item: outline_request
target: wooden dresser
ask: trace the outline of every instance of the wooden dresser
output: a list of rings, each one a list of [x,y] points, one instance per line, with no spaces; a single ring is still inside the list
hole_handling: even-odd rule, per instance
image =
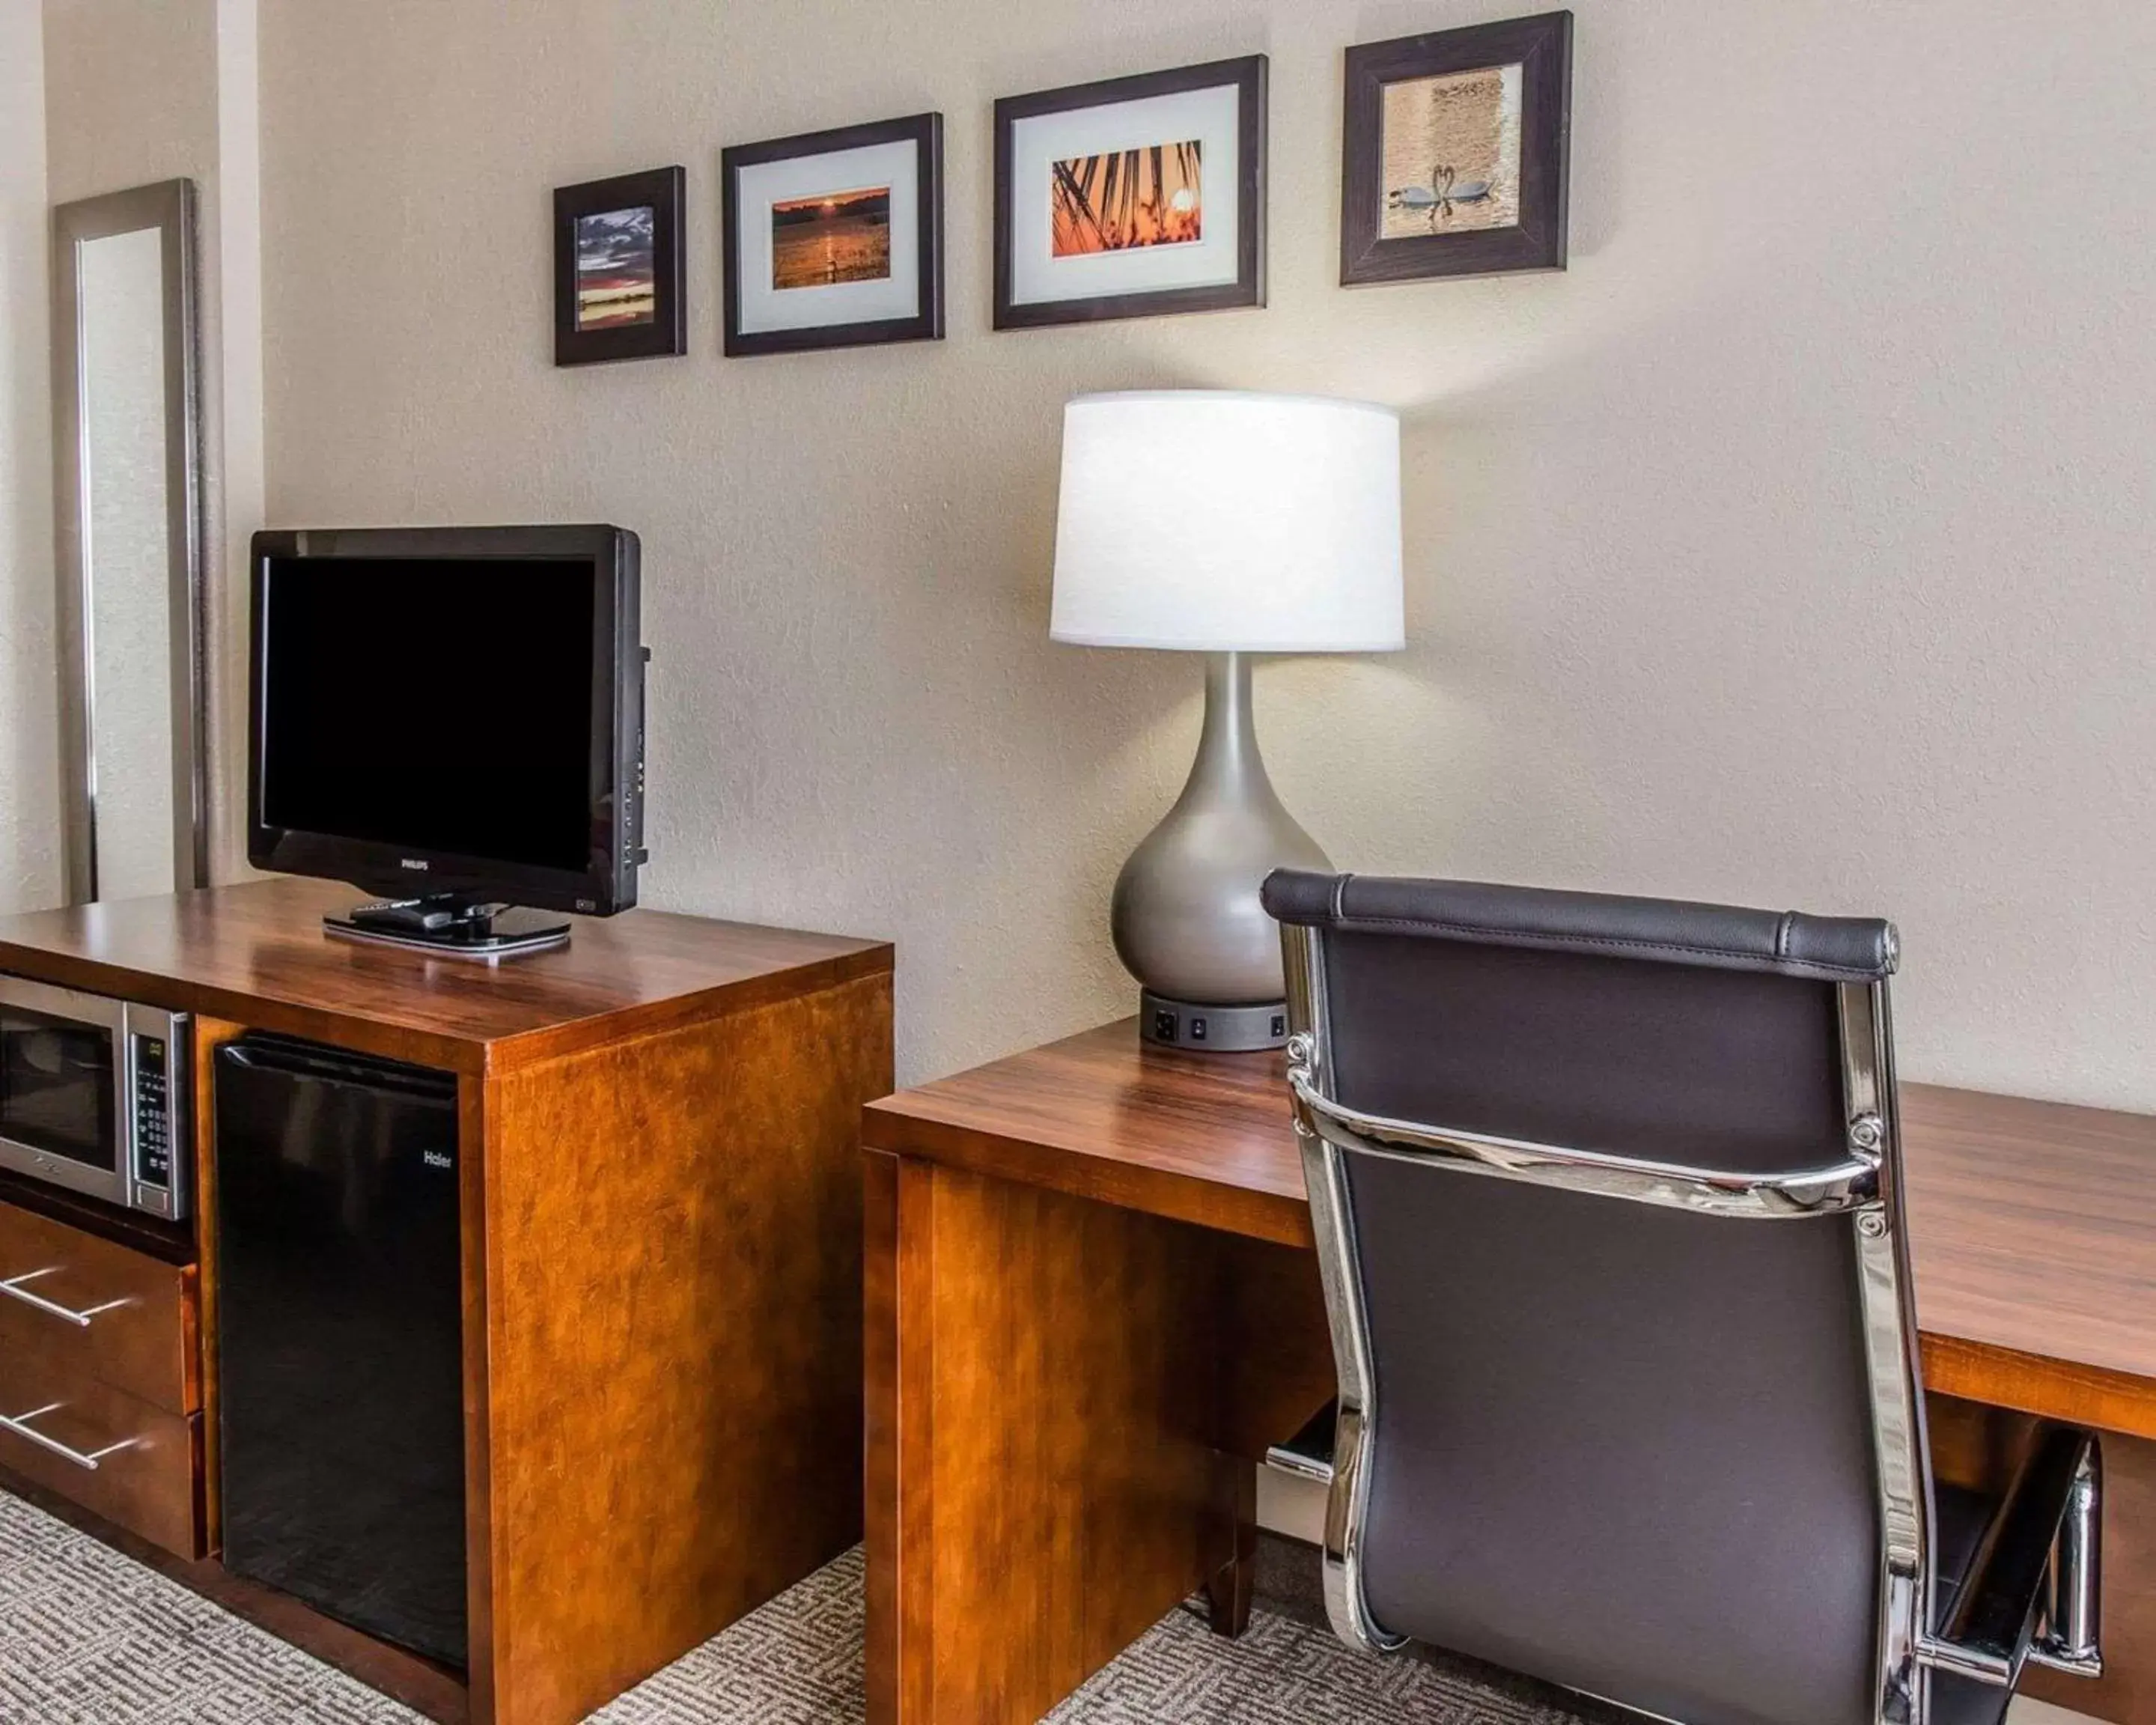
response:
[[[567,950],[486,966],[328,940],[318,919],[357,896],[337,886],[283,880],[0,920],[0,973],[194,1015],[192,1086],[197,1188],[192,1220],[170,1224],[0,1174],[0,1276],[36,1297],[0,1300],[0,1414],[38,1410],[39,1443],[0,1426],[0,1482],[441,1720],[568,1725],[851,1546],[862,1532],[861,1194],[855,1136],[861,1106],[892,1088],[891,948],[886,944],[642,911],[578,923]],[[225,1572],[218,1562],[215,1049],[250,1029],[277,1032],[453,1073],[459,1117],[470,1666],[454,1671],[392,1647]]]

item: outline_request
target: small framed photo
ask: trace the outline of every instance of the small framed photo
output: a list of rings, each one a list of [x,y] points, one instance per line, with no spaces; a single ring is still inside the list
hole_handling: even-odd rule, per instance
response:
[[[735,357],[943,337],[942,116],[927,114],[727,148],[722,151],[725,353]]]
[[[563,366],[685,353],[686,350],[682,231],[685,172],[678,166],[556,189],[555,193],[555,363]]]
[[[1264,305],[1268,62],[1260,55],[999,100],[995,105],[994,327],[1004,329]]]
[[[1555,13],[1351,48],[1346,56],[1341,275],[1343,285],[1561,269],[1566,264],[1572,14]]]

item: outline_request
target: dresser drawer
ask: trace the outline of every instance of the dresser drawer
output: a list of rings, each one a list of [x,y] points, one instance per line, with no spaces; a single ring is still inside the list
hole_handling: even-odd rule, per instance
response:
[[[33,1353],[176,1416],[194,1414],[202,1404],[194,1269],[170,1265],[34,1214],[0,1204],[0,1373],[18,1353]]]
[[[183,1558],[199,1558],[203,1549],[198,1482],[202,1476],[203,1416],[182,1416],[157,1408],[89,1375],[78,1363],[62,1363],[55,1351],[0,1351],[0,1465],[65,1497],[118,1526]]]

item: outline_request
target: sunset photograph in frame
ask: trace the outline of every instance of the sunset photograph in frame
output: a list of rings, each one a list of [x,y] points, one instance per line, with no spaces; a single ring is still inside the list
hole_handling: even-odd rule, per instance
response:
[[[687,347],[683,237],[685,169],[675,166],[555,188],[552,195],[554,232],[554,360],[562,367],[685,354]]]
[[[888,185],[816,193],[772,203],[773,287],[780,290],[886,279],[891,275],[891,188]]]
[[[995,105],[994,326],[998,330],[1263,305],[1265,300],[1267,60],[1255,55],[1001,99]]]
[[[726,147],[721,153],[724,352],[733,357],[942,338],[944,329],[942,120],[928,113]]]
[[[1050,163],[1051,252],[1059,258],[1148,246],[1198,243],[1203,238],[1202,140],[1194,140],[1093,154]]]

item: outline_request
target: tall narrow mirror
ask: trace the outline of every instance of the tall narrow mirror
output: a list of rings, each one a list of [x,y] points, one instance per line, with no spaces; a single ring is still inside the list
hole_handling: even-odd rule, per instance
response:
[[[207,876],[206,769],[203,715],[200,456],[192,182],[173,181],[59,206],[54,210],[54,381],[66,882],[70,903],[161,893],[203,884]]]

